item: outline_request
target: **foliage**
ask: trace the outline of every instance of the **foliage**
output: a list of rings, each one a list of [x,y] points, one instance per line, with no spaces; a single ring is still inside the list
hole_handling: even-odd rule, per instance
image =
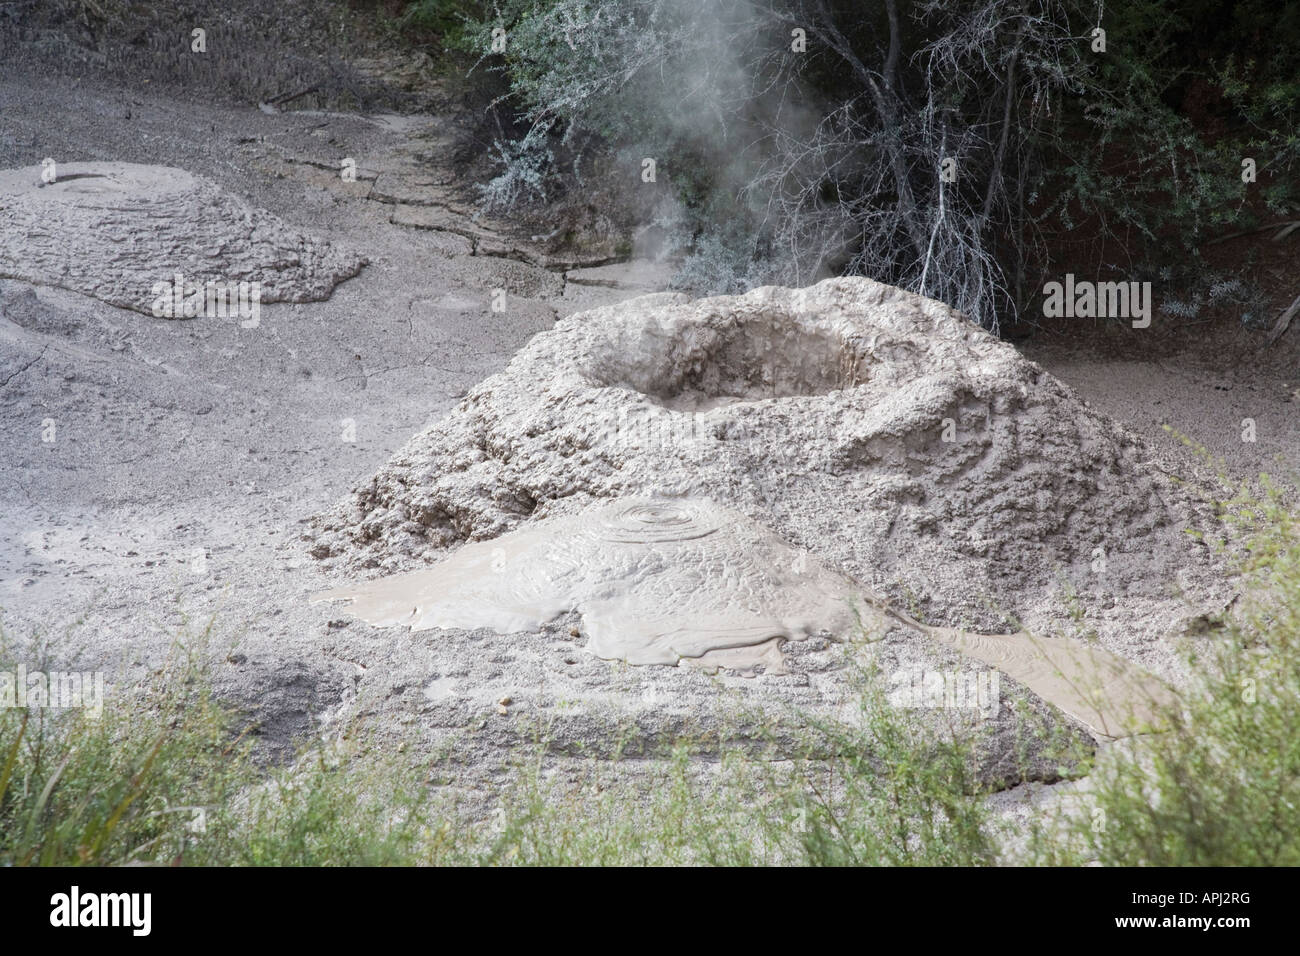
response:
[[[1141,0],[1108,6],[1074,0],[889,0],[867,8],[847,0],[747,0],[700,5],[686,0],[506,0],[467,21],[457,43],[509,83],[502,107],[527,130],[517,141],[496,143],[499,176],[484,188],[484,200],[498,211],[579,187],[583,157],[598,151],[618,156],[615,175],[635,184],[644,158],[655,158],[662,176],[644,187],[670,196],[681,206],[666,252],[683,256],[682,282],[705,291],[733,290],[764,281],[803,284],[826,273],[863,273],[942,299],[989,327],[1030,305],[1064,242],[1086,241],[1103,260],[1117,239],[1130,259],[1109,265],[1145,275],[1190,262],[1203,238],[1250,217],[1240,159],[1251,155],[1261,169],[1259,193],[1271,211],[1295,208],[1293,166],[1300,144],[1299,19],[1292,10],[1276,16],[1261,3],[1231,4]],[[1106,29],[1106,51],[1093,49],[1097,26]]]

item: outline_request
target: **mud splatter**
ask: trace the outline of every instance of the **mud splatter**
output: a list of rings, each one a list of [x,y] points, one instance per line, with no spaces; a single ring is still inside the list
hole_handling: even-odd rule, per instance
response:
[[[485,627],[503,633],[536,629],[570,611],[581,613],[591,652],[600,657],[636,664],[676,664],[683,658],[700,658],[715,652],[756,647],[755,656],[731,653],[704,662],[744,670],[771,653],[772,638],[797,639],[821,632],[847,637],[859,626],[854,611],[856,586],[744,516],[706,501],[629,499],[579,514],[538,523],[488,542],[469,544],[435,567],[325,592],[317,600],[352,599],[352,613],[375,626],[409,625],[412,629]],[[862,622],[868,627],[888,625],[883,615],[870,609]]]

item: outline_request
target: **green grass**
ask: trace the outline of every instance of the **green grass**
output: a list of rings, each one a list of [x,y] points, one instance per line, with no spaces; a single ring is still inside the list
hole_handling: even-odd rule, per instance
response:
[[[230,734],[227,717],[204,686],[170,670],[158,676],[153,686],[126,706],[106,706],[100,718],[39,708],[0,708],[0,863],[15,865],[118,864],[137,860],[166,861],[185,856],[194,843],[188,826],[202,808],[227,806],[252,779],[254,767],[246,740]]]
[[[224,864],[229,865],[582,864],[983,863],[995,860],[982,799],[989,787],[977,779],[973,739],[935,739],[908,712],[888,706],[874,681],[864,675],[861,723],[805,722],[797,760],[764,760],[764,742],[709,747],[717,759],[702,761],[687,741],[659,759],[568,758],[560,775],[542,737],[511,754],[491,811],[474,813],[429,784],[455,781],[453,760],[410,761],[407,748],[382,745],[361,732],[309,746],[291,765],[261,768],[239,717],[216,702],[199,668],[189,660],[175,663],[135,691],[135,700],[106,705],[102,717],[13,708],[0,711],[0,865]]]

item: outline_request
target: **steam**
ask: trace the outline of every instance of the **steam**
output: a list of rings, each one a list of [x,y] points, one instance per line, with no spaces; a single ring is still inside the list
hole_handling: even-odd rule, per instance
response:
[[[1035,139],[1044,134],[1052,97],[1077,84],[1084,68],[1061,0],[991,0],[961,5],[884,3],[866,10],[816,0],[744,0],[701,4],[691,0],[562,0],[551,6],[532,8],[510,27],[508,61],[513,90],[522,98],[532,128],[519,143],[498,145],[505,171],[484,190],[489,204],[510,205],[526,188],[540,189],[555,136],[580,155],[591,133],[621,149],[616,167],[658,193],[636,251],[649,257],[687,255],[678,280],[696,292],[739,292],[758,284],[805,285],[829,274],[861,274],[937,298],[994,331],[1007,304],[1024,298],[1024,272],[1033,238],[1007,234],[1006,223],[1031,221]]]

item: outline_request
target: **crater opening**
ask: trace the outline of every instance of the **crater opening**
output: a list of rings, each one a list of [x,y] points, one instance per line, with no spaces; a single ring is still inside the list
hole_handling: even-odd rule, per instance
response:
[[[635,339],[611,340],[604,355],[589,370],[590,379],[603,386],[627,388],[639,392],[663,407],[684,411],[701,411],[736,403],[825,394],[859,385],[867,380],[867,360],[862,351],[838,329],[815,325],[812,317],[786,314],[751,316],[723,323],[704,318],[690,325],[649,323],[631,331]]]

